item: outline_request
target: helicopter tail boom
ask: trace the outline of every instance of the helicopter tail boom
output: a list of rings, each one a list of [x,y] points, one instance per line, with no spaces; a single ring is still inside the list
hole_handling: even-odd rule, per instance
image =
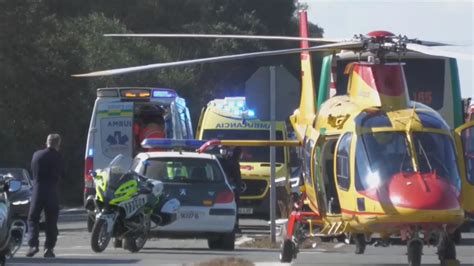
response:
[[[317,101],[314,87],[314,83],[312,71],[311,54],[307,51],[301,51],[301,79],[302,77],[300,103],[299,107],[290,118],[291,123],[295,129],[296,134],[299,139],[303,138],[306,126],[312,125],[316,113],[315,104]],[[300,38],[308,38],[308,30],[307,13],[305,9],[300,12]],[[310,46],[307,40],[301,40],[301,48],[306,49]]]

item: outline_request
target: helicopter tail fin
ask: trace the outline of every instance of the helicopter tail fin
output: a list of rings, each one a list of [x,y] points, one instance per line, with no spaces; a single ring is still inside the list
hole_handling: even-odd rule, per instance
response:
[[[312,125],[316,113],[315,106],[316,101],[313,77],[311,57],[310,53],[304,50],[301,54],[301,95],[299,107],[290,118],[290,120],[297,136],[301,140],[304,136],[307,125]],[[308,38],[308,32],[307,11],[302,9],[299,13],[300,17],[300,37]],[[301,40],[301,48],[308,48],[310,43],[306,40]]]

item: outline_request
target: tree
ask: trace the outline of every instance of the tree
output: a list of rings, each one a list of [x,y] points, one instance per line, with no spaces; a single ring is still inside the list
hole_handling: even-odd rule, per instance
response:
[[[281,49],[300,46],[297,42],[280,42],[245,40],[158,40],[154,39],[108,38],[101,36],[106,33],[147,32],[190,32],[280,35],[297,35],[297,21],[294,16],[295,8],[293,0],[183,0],[179,1],[155,0],[130,1],[124,0],[28,0],[22,1],[0,0],[0,93],[0,119],[2,126],[0,141],[4,151],[0,155],[0,166],[19,166],[28,168],[33,151],[44,146],[47,133],[58,132],[64,137],[62,151],[66,158],[67,176],[63,185],[63,201],[78,201],[82,198],[84,152],[88,126],[97,88],[119,86],[145,86],[174,88],[188,101],[193,121],[197,122],[201,107],[213,98],[243,94],[243,83],[259,66],[284,64],[299,77],[299,57],[294,55],[263,58],[241,61],[189,66],[110,77],[87,79],[72,78],[71,74],[96,70],[186,59],[274,49]],[[318,37],[322,35],[322,30],[314,25],[310,28]]]

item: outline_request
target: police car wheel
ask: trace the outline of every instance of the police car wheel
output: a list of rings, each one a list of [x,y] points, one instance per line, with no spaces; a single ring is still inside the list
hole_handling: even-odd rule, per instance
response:
[[[209,249],[213,250],[221,248],[220,247],[220,238],[209,238],[208,241],[208,245]]]
[[[216,235],[218,236],[210,237],[208,240],[208,245],[210,249],[214,250],[218,249],[225,250],[234,250],[235,248],[235,232],[231,232],[233,233],[227,233]]]
[[[235,234],[233,231],[232,233],[224,234],[221,237],[221,241],[223,251],[224,250],[234,250],[235,248]]]

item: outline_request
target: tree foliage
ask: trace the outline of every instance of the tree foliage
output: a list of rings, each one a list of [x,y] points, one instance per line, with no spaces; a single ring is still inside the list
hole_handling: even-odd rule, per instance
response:
[[[285,64],[297,74],[298,56],[285,56],[212,64],[181,67],[119,76],[90,79],[71,78],[71,74],[97,70],[227,54],[296,47],[299,43],[244,40],[171,40],[116,38],[102,37],[106,33],[148,32],[179,33],[191,32],[212,33],[285,35],[297,35],[297,24],[294,15],[296,9],[292,0],[143,0],[138,1],[118,0],[0,0],[0,93],[0,119],[2,127],[0,131],[0,143],[3,148],[0,158],[0,167],[15,166],[28,168],[33,151],[42,147],[49,132],[59,132],[63,137],[62,153],[66,156],[67,176],[63,183],[63,200],[67,202],[78,201],[82,198],[84,149],[96,88],[110,86],[153,86],[174,88],[189,101],[193,121],[197,122],[200,108],[212,98],[242,94],[242,84],[260,65]],[[322,30],[314,25],[310,28],[314,36],[322,36]]]

